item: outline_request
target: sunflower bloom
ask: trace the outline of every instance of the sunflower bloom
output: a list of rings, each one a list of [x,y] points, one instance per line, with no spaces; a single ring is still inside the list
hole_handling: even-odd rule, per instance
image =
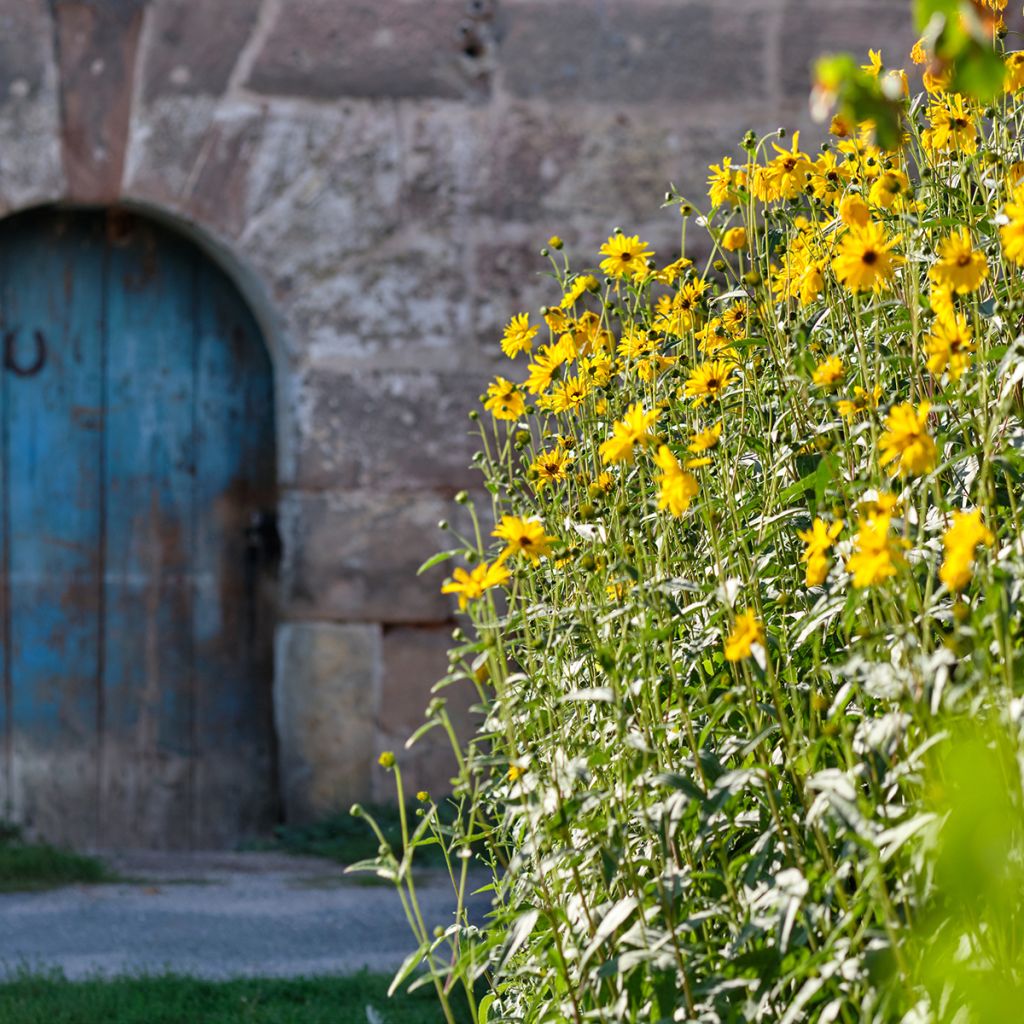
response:
[[[966,105],[964,96],[958,93],[941,96],[930,104],[927,111],[927,116],[931,126],[923,132],[922,142],[926,150],[933,152],[946,152],[953,151],[971,155],[977,151],[977,129],[974,114]]]
[[[698,407],[707,401],[720,399],[726,388],[732,381],[732,375],[736,369],[736,364],[730,361],[718,359],[700,364],[693,370],[684,386],[685,397],[694,399],[694,405]]]
[[[1009,223],[1000,227],[1000,234],[1003,251],[1006,258],[1019,266],[1024,266],[1024,185],[1018,185],[1014,190],[1010,199],[1006,205],[1004,211]]]
[[[731,662],[735,662],[743,660],[751,656],[753,644],[765,645],[765,637],[763,627],[753,610],[749,608],[737,616],[732,629],[724,644],[724,657]]]
[[[522,352],[528,352],[532,349],[533,339],[539,331],[539,326],[529,324],[529,314],[521,313],[512,317],[506,327],[501,342],[501,349],[507,357],[512,359]]]
[[[812,374],[812,380],[815,385],[824,388],[833,388],[844,379],[847,370],[841,358],[837,356],[830,356],[817,365]]]
[[[900,541],[890,534],[891,518],[887,515],[876,515],[858,520],[858,531],[854,541],[854,551],[847,560],[846,569],[853,577],[853,587],[861,588],[876,585],[895,575],[905,562]]]
[[[507,583],[511,577],[507,568],[499,562],[490,564],[483,562],[469,572],[461,568],[456,568],[453,573],[453,580],[446,582],[441,589],[444,594],[453,593],[458,595],[459,609],[464,611],[469,602],[481,598],[487,590]]]
[[[948,372],[951,381],[957,382],[968,364],[971,353],[975,351],[972,334],[965,317],[956,313],[953,317],[939,319],[925,340],[925,353],[927,357],[927,369],[936,377],[941,377],[944,372]]]
[[[505,541],[506,546],[498,558],[498,563],[504,563],[511,555],[522,554],[535,564],[543,557],[550,554],[550,545],[558,539],[546,534],[543,524],[538,519],[523,519],[515,516],[503,515],[500,523],[492,532],[492,536]]]
[[[647,261],[654,256],[654,252],[648,248],[648,243],[640,241],[638,235],[628,236],[614,233],[600,248],[600,253],[606,257],[600,264],[601,271],[607,276],[619,278],[632,278],[644,276],[647,272]]]
[[[991,547],[995,541],[994,534],[981,522],[981,510],[977,509],[968,512],[954,512],[952,524],[943,536],[944,559],[939,571],[940,578],[950,591],[956,592],[964,589],[970,581],[976,548],[980,545]]]
[[[936,284],[947,286],[958,294],[966,294],[977,290],[990,272],[985,254],[974,249],[969,232],[966,227],[959,227],[937,245],[938,262],[930,269],[930,276]]]
[[[484,406],[486,410],[491,412],[495,419],[502,420],[516,420],[525,414],[525,402],[516,384],[498,375],[493,383],[488,386]]]
[[[887,238],[884,227],[877,223],[870,223],[863,227],[852,227],[842,238],[838,252],[832,264],[837,277],[851,292],[872,291],[879,292],[891,285],[897,267],[903,262],[901,257],[891,251],[899,240],[899,236]]]
[[[1017,93],[1024,89],[1024,51],[1016,51],[1006,55],[1005,62],[1006,69],[1005,90],[1012,93]]]
[[[860,386],[855,386],[853,398],[840,400],[837,404],[837,410],[844,419],[853,420],[869,410],[876,409],[883,393],[879,386],[870,392]]]
[[[746,229],[742,227],[734,227],[726,231],[722,237],[721,242],[722,248],[730,252],[735,252],[747,248],[748,242]]]
[[[530,467],[530,473],[534,480],[535,489],[540,490],[547,486],[552,486],[558,484],[566,478],[572,461],[572,456],[560,446],[551,450],[539,453]]]
[[[828,552],[832,548],[844,525],[843,520],[837,520],[829,525],[819,518],[815,518],[810,530],[798,531],[798,537],[805,545],[805,550],[800,560],[807,563],[805,582],[808,587],[820,585],[827,577],[829,566]]]
[[[922,475],[934,469],[936,458],[936,445],[927,431],[927,418],[931,407],[929,402],[922,402],[916,408],[910,403],[903,403],[891,409],[885,422],[886,430],[879,439],[880,455],[880,464],[884,466],[892,464],[890,472],[905,475]]]
[[[654,437],[651,431],[659,415],[658,410],[645,411],[641,403],[635,403],[628,409],[624,418],[614,424],[612,437],[600,444],[600,455],[604,463],[633,462],[634,450],[637,445],[646,446],[653,442]]]
[[[655,464],[663,471],[657,476],[656,481],[660,487],[658,503],[658,509],[669,511],[671,515],[678,518],[684,514],[700,489],[695,477],[683,469],[669,448],[662,444],[654,457]]]

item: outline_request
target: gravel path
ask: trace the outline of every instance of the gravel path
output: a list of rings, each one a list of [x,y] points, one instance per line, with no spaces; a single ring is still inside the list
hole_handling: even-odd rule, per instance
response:
[[[40,894],[0,894],[0,977],[21,969],[62,969],[68,978],[168,971],[215,979],[243,976],[285,976],[353,972],[365,967],[373,971],[394,971],[414,945],[397,894],[391,886],[359,884],[369,876],[342,876],[340,866],[327,861],[248,852],[244,854],[137,855],[106,858],[121,876],[139,880],[126,884],[73,887]],[[417,890],[427,926],[450,924],[454,905],[453,891],[442,875],[427,875]]]

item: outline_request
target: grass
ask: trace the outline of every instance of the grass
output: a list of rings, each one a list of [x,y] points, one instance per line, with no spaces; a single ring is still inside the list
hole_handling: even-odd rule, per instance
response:
[[[363,972],[354,976],[289,979],[244,979],[218,983],[171,975],[71,982],[59,974],[26,974],[0,985],[0,1019],[6,1024],[224,1024],[396,1024],[440,1024],[444,1019],[432,989],[423,988],[411,995],[386,996],[390,978]]]
[[[104,863],[98,859],[42,843],[32,843],[24,841],[16,826],[0,823],[0,893],[40,891],[75,884],[92,884],[116,880]]]
[[[311,824],[302,826],[279,826],[275,831],[273,840],[257,845],[261,849],[272,849],[300,855],[316,856],[347,864],[374,857],[378,855],[378,841],[365,820],[351,815],[346,811]],[[401,827],[398,806],[393,804],[365,804],[365,810],[374,817],[392,848],[399,851],[402,847]],[[417,851],[416,862],[419,867],[442,867],[444,862],[440,847],[426,846]],[[408,809],[410,820],[414,820],[418,804],[411,804]]]

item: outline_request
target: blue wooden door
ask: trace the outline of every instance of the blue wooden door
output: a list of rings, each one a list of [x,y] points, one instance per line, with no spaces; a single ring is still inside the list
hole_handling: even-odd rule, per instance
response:
[[[272,371],[259,330],[233,284],[196,246],[148,220],[112,213],[45,210],[24,214],[0,224],[0,630],[0,815],[20,821],[48,839],[85,847],[216,848],[267,828],[276,813],[271,695],[275,460]]]

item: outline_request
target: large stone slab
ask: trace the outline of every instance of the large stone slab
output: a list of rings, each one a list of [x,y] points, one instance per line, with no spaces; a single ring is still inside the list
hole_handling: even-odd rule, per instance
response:
[[[439,592],[447,567],[439,567],[418,577],[417,568],[437,551],[457,546],[451,535],[438,529],[438,520],[451,519],[460,511],[449,496],[415,491],[400,493],[361,490],[330,493],[290,492],[281,501],[281,526],[285,555],[282,571],[282,595],[289,615],[301,618],[390,623],[426,623],[447,621],[452,613],[452,600]]]
[[[465,0],[401,0],[388,4],[367,0],[307,0],[283,3],[264,48],[256,60],[246,86],[257,93],[327,99],[343,97],[481,97],[488,92],[490,81],[484,43],[486,36],[469,17]]]
[[[64,176],[59,142],[60,124],[57,74],[53,44],[54,32],[48,0],[1,0],[0,5],[0,135],[6,142],[0,149],[0,212],[58,198],[64,193]]]
[[[134,89],[135,63],[145,4],[144,0],[121,0],[103,4],[77,0],[54,0],[58,59],[60,74],[63,152],[69,196],[73,201],[85,204],[115,203],[121,196],[122,171],[128,143],[129,125]]]
[[[376,723],[379,711],[381,650],[380,627],[371,625],[289,622],[279,626],[276,641],[275,715],[280,745],[280,773],[285,812],[290,822],[311,821],[347,810],[352,802],[370,797],[370,767],[374,752]]]
[[[447,733],[438,727],[426,733],[407,749],[405,743],[424,723],[427,706],[434,699],[443,699],[457,735],[463,744],[469,739],[481,717],[470,709],[480,701],[475,687],[465,679],[444,687],[434,694],[430,690],[448,673],[448,649],[453,645],[450,623],[433,627],[389,627],[384,630],[381,689],[381,712],[378,731],[378,748],[395,752],[402,770],[403,784],[407,798],[422,790],[439,799],[450,793],[457,764]],[[396,799],[393,775],[376,766],[374,770],[373,788],[375,800],[388,801]]]
[[[468,419],[470,409],[479,408],[478,399],[488,380],[482,372],[462,374],[411,370],[368,370],[357,374],[314,369],[304,377],[301,390],[310,411],[303,418],[304,431],[299,450],[295,484],[302,489],[352,488],[394,490],[480,487],[482,475],[470,465],[473,454],[481,445],[477,426]]]
[[[556,3],[542,1],[509,4],[502,9],[499,59],[504,87],[517,96],[604,103],[689,103],[711,100],[741,100],[764,88],[767,69],[765,44],[769,13],[761,7],[708,0],[701,2],[656,2],[600,3],[572,0]],[[729,39],[728,52],[720,43]]]

